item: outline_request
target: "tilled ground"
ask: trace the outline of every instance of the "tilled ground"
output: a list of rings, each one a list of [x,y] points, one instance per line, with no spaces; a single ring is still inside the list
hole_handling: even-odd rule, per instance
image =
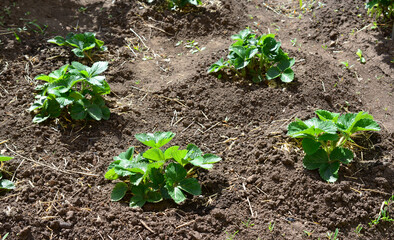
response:
[[[378,215],[381,204],[393,194],[394,178],[393,153],[394,149],[393,86],[393,43],[386,28],[371,29],[373,21],[368,18],[362,1],[322,1],[300,11],[297,1],[206,1],[203,7],[183,12],[175,12],[133,1],[63,1],[6,1],[0,3],[3,24],[0,28],[0,138],[2,154],[16,157],[4,166],[16,183],[16,190],[0,194],[0,235],[10,233],[9,239],[229,239],[308,239],[306,231],[311,233],[310,239],[325,238],[327,233],[339,228],[339,239],[389,239],[394,237],[392,223],[382,223],[372,227],[367,224]],[[104,174],[113,157],[134,144],[139,152],[145,149],[132,137],[137,133],[159,131],[175,131],[174,143],[184,147],[193,142],[205,152],[215,153],[224,159],[211,170],[198,172],[204,193],[179,205],[169,201],[145,205],[143,209],[131,209],[126,202],[110,202],[110,196],[114,183],[104,179]],[[42,73],[47,74],[76,59],[70,51],[45,42],[56,35],[65,35],[69,32],[94,31],[110,50],[94,59],[109,62],[109,68],[105,74],[113,92],[106,99],[111,111],[111,120],[99,122],[70,122],[63,118],[38,125],[32,123],[32,115],[27,111],[34,98],[35,76]],[[297,117],[304,119],[313,117],[316,109],[344,112],[369,111],[381,125],[382,131],[358,139],[354,163],[340,169],[338,181],[334,184],[325,183],[316,172],[302,168],[302,153],[297,142],[286,137],[287,125]],[[294,83],[272,87],[240,81],[224,81],[207,74],[208,67],[220,58],[226,56],[231,36],[247,26],[262,33],[275,32],[285,52],[296,58]],[[205,49],[192,54],[186,43],[194,40]],[[367,62],[364,66],[357,61],[356,49],[362,49]],[[43,34],[26,19],[48,27]],[[353,67],[349,70],[342,69],[341,61],[348,61]],[[360,224],[363,228],[359,235],[355,231]],[[26,31],[19,32],[17,28],[26,25]],[[20,41],[16,40],[12,30],[17,31]],[[132,52],[128,46],[139,46]],[[269,223],[276,225],[269,230]]]

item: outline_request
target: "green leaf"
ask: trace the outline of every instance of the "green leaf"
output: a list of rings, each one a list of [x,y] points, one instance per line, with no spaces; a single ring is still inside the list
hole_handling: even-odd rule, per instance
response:
[[[172,185],[168,185],[167,183],[166,188],[168,192],[168,193],[174,201],[178,204],[186,200],[186,198],[182,191],[179,187],[173,187]]]
[[[115,186],[111,194],[111,201],[118,201],[122,199],[125,195],[128,189],[128,185],[124,182],[118,182]]]
[[[158,188],[162,185],[164,184],[165,180],[164,176],[161,172],[160,169],[154,168],[150,171],[149,177],[155,187]]]
[[[187,148],[188,152],[186,157],[191,159],[193,159],[197,157],[202,156],[203,153],[196,145],[192,144],[188,144]]]
[[[292,82],[294,79],[294,73],[292,69],[290,68],[286,68],[288,69],[285,69],[281,75],[281,81],[287,83]]]
[[[115,180],[119,178],[119,175],[115,172],[115,168],[112,168],[108,170],[105,174],[105,178],[109,180]]]
[[[130,147],[126,152],[123,152],[121,153],[117,156],[112,159],[116,160],[130,160],[131,162],[134,152],[135,148],[134,147]]]
[[[168,150],[167,148],[164,154],[165,155],[165,159],[167,160],[172,158],[172,153],[173,151],[177,151],[179,148],[179,146],[171,146],[173,147],[169,147]]]
[[[192,178],[188,178],[183,180],[179,183],[179,188],[193,195],[200,195],[201,193],[201,187],[197,180],[198,179]]]
[[[136,134],[135,137],[136,139],[145,145],[149,146],[150,147],[159,148],[164,145],[168,143],[175,135],[175,133],[169,132],[157,132],[153,133],[146,133]]]
[[[143,206],[146,202],[146,201],[143,197],[139,195],[136,195],[131,198],[129,203],[129,207],[134,208],[138,208],[138,207],[142,208]]]
[[[221,158],[215,155],[211,154],[206,154],[202,157],[196,157],[189,162],[195,166],[197,166],[206,169],[211,169],[213,166],[213,164],[218,162],[221,161]]]
[[[130,175],[130,183],[133,185],[138,186],[144,178],[145,174],[138,173],[134,173]]]
[[[73,48],[75,49],[72,49],[72,51],[76,56],[80,58],[84,58],[85,56],[83,50],[77,48]]]
[[[174,159],[176,161],[183,166],[184,166],[189,163],[185,158],[188,152],[188,150],[184,149],[186,150],[173,150],[172,152],[172,156]]]
[[[109,120],[110,116],[110,111],[108,107],[104,106],[105,107],[101,107],[102,114],[102,116],[103,114],[102,119],[107,120]]]
[[[373,119],[372,115],[362,111],[358,112],[360,113],[349,113],[342,115],[338,118],[337,125],[339,130],[344,132],[349,135],[350,135],[358,131],[367,131],[369,130],[373,131],[377,131],[381,130],[377,123],[373,121]]]
[[[315,140],[308,138],[304,138],[302,142],[302,146],[304,151],[307,155],[311,155],[313,154],[320,148],[321,144],[320,142],[316,142]]]
[[[51,116],[47,115],[45,116],[42,114],[37,114],[33,119],[32,121],[35,123],[39,123],[43,122],[49,118]]]
[[[15,157],[3,156],[5,155],[0,155],[0,161],[8,161],[14,158]]]
[[[106,70],[107,70],[108,66],[108,62],[104,62],[100,61],[94,63],[91,68],[88,68],[89,77],[90,76],[96,76],[102,73]]]
[[[76,120],[81,120],[86,118],[87,114],[87,112],[82,104],[78,103],[74,103],[71,107],[70,112],[71,117]]]
[[[321,135],[318,138],[319,141],[337,141],[339,138],[338,134],[333,134],[325,133]]]
[[[333,121],[335,123],[337,122],[338,118],[340,115],[339,113],[334,113],[324,110],[316,110],[315,112],[318,116],[320,120],[325,121]]]
[[[274,79],[280,76],[281,74],[281,72],[279,68],[277,67],[272,67],[270,68],[269,68],[266,74],[267,79],[269,80]]]
[[[338,171],[340,166],[340,162],[335,162],[331,163],[323,164],[319,169],[319,173],[322,178],[328,182],[333,182],[337,181],[338,177]]]
[[[311,170],[313,170],[321,167],[322,165],[330,163],[329,162],[328,156],[326,152],[326,151],[322,149],[318,149],[314,154],[309,155],[305,155],[305,156],[303,160],[303,165],[306,169]]]
[[[208,68],[208,73],[214,72],[218,72],[223,69],[227,67],[228,65],[228,61],[224,62],[223,58],[222,58],[210,66],[209,70]]]
[[[52,39],[50,39],[46,42],[57,44],[57,45],[62,46],[66,44],[65,40],[64,38],[60,36],[57,36],[55,37]]]
[[[11,190],[15,188],[15,187],[14,183],[8,180],[4,179],[2,180],[0,180],[0,189]]]
[[[144,185],[139,185],[141,186],[133,186],[132,188],[132,192],[134,196],[131,198],[130,203],[130,207],[134,208],[137,207],[141,207],[146,203],[145,196],[145,191],[146,189]]]
[[[344,148],[337,147],[331,152],[330,156],[330,160],[332,161],[336,160],[339,161],[344,164],[348,164],[349,163],[353,160],[354,156],[353,152],[351,150]]]
[[[356,124],[355,123],[351,132],[354,133],[360,131],[380,131],[380,126],[372,119],[360,119]]]
[[[64,107],[73,103],[74,99],[70,97],[60,97],[56,98],[56,101],[60,104],[60,108],[64,108]]]
[[[169,180],[174,183],[177,183],[184,179],[186,177],[187,173],[183,166],[177,163],[170,163],[167,167],[165,171],[165,176],[167,180]]]
[[[143,157],[150,160],[159,161],[164,161],[166,160],[163,151],[158,148],[153,148],[149,149],[143,153]]]
[[[163,200],[161,193],[157,191],[150,191],[146,194],[146,198],[147,202],[156,203],[161,201],[162,200]]]
[[[102,119],[102,115],[101,108],[95,104],[91,104],[87,107],[87,111],[88,113],[93,119],[98,121]]]
[[[295,63],[295,59],[293,58],[285,58],[281,60],[277,65],[277,67],[281,70],[279,71],[283,72],[287,69],[292,67],[294,64]]]

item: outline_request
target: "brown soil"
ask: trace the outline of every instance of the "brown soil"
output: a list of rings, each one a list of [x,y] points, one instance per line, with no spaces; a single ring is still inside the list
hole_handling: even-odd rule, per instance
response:
[[[309,239],[326,238],[326,233],[339,228],[339,239],[394,239],[393,223],[384,222],[370,228],[368,223],[377,216],[382,202],[394,193],[394,127],[393,66],[394,50],[387,26],[371,29],[373,20],[367,17],[362,0],[344,1],[326,0],[321,8],[317,3],[308,11],[301,12],[296,1],[285,0],[275,1],[211,1],[203,7],[185,12],[175,12],[134,1],[67,0],[57,1],[44,0],[28,1],[2,0],[0,4],[0,45],[0,149],[2,154],[16,156],[4,166],[16,183],[16,189],[0,194],[0,236],[10,232],[8,239],[229,239],[234,234],[234,239],[308,239],[304,231],[313,232]],[[173,130],[177,135],[173,142],[182,146],[192,143],[223,158],[211,171],[198,174],[203,190],[202,196],[190,198],[180,206],[170,202],[146,205],[143,209],[130,209],[126,202],[110,202],[110,193],[115,183],[104,179],[104,174],[113,157],[136,143],[134,133]],[[106,75],[113,92],[106,98],[112,114],[109,121],[70,123],[63,119],[38,125],[32,123],[32,116],[27,110],[34,99],[35,75],[48,73],[67,63],[78,59],[68,50],[45,42],[56,35],[65,35],[71,31],[92,31],[107,44],[109,51],[96,58],[110,62]],[[366,149],[357,148],[355,162],[340,169],[338,182],[329,185],[321,179],[316,171],[308,171],[302,168],[302,153],[286,135],[286,125],[296,117],[305,119],[313,116],[316,108],[342,112],[368,111],[373,115],[383,130],[357,142]],[[209,65],[226,55],[231,36],[247,26],[265,33],[269,31],[277,34],[284,50],[297,59],[294,83],[274,88],[258,84],[222,81],[206,73]],[[189,40],[195,40],[205,50],[192,54],[185,44]],[[356,49],[361,49],[367,61],[364,66],[357,61]],[[17,29],[26,25],[26,31],[18,32],[20,43],[7,28]],[[43,34],[27,21],[49,26]],[[354,67],[345,71],[339,61],[348,61]],[[140,51],[130,51],[126,44],[139,45]],[[363,227],[360,234],[354,233],[358,224]],[[268,228],[269,222],[275,223],[273,231]],[[141,41],[133,32],[145,40]]]

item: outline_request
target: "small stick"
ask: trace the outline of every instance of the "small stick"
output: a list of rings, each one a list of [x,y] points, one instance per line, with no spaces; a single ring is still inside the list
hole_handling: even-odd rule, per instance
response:
[[[267,5],[268,4],[263,3],[264,6],[275,13],[279,15],[281,14],[279,13],[274,9]]]
[[[219,124],[221,123],[219,122],[218,122],[203,132],[206,133],[207,132],[218,125]]]
[[[131,28],[130,29],[139,39],[148,50],[150,49],[145,43],[139,35]]]
[[[188,129],[188,128],[194,124],[194,122],[190,123],[192,124],[189,124],[186,128],[181,131],[181,133]]]
[[[44,164],[42,163],[29,158],[25,157],[9,148],[7,145],[8,144],[5,144],[7,149],[9,150],[16,155],[26,160],[34,163],[40,166],[49,168],[53,170],[68,174],[80,174],[84,175],[91,176],[99,177],[99,175],[95,174],[82,172],[70,170],[62,170],[58,168],[52,167],[47,164]]]
[[[190,225],[196,221],[194,219],[193,221],[187,222],[176,227],[175,229],[178,229],[183,227],[186,226]]]
[[[252,217],[254,217],[254,213],[252,208],[248,195],[247,198],[246,196],[247,200],[251,214]],[[242,185],[245,192],[246,190],[245,183],[242,183]]]
[[[155,233],[144,221],[140,219],[141,220],[139,220],[144,227],[149,231],[152,233]]]

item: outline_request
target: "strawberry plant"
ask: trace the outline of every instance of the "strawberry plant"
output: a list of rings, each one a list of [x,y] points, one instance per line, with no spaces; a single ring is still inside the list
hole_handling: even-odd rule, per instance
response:
[[[281,48],[281,43],[276,41],[274,34],[267,34],[259,36],[251,32],[249,27],[230,37],[236,41],[229,48],[228,60],[226,61],[222,58],[211,66],[208,71],[208,73],[217,73],[227,69],[242,78],[250,78],[253,82],[258,83],[265,80],[271,80],[276,78],[280,78],[282,82],[288,83],[294,80],[294,73],[291,67],[293,66],[295,62],[294,58],[289,58],[286,53],[285,54]]]
[[[48,75],[39,75],[34,79],[45,81],[45,84],[37,86],[35,89],[41,91],[36,95],[36,99],[28,111],[34,111],[39,113],[34,117],[33,122],[38,123],[42,122],[50,118],[56,118],[60,116],[64,113],[70,114],[72,119],[78,120],[87,119],[102,120],[100,119],[108,120],[110,116],[110,112],[102,96],[110,93],[110,88],[108,84],[105,80],[105,76],[99,75],[106,70],[108,66],[108,62],[96,62],[90,67],[77,62],[72,62],[71,65],[66,65]]]
[[[96,51],[106,51],[107,47],[105,46],[103,41],[96,39],[96,33],[87,32],[78,34],[70,33],[64,38],[60,36],[57,36],[52,39],[49,39],[48,42],[56,44],[60,46],[65,46],[73,48],[72,51],[76,56],[82,58],[87,57],[91,60]]]
[[[185,193],[196,195],[201,195],[201,187],[196,178],[191,177],[195,174],[196,168],[211,169],[214,163],[218,162],[222,159],[212,154],[203,154],[201,150],[193,144],[189,144],[186,149],[181,150],[178,145],[170,147],[165,150],[159,149],[173,139],[175,133],[169,132],[157,132],[155,133],[144,133],[135,135],[136,139],[150,148],[144,152],[134,155],[135,148],[131,147],[125,152],[114,158],[115,161],[110,164],[104,178],[111,180],[122,178],[124,181],[118,182],[115,186],[111,194],[111,201],[118,201],[125,197],[128,191],[132,194],[129,205],[131,207],[141,207],[147,202],[155,203],[167,199],[172,199],[178,204],[182,202],[186,199]]]
[[[314,113],[318,114],[318,118],[314,118],[304,121],[298,119],[288,125],[288,135],[295,138],[302,138],[302,147],[305,153],[303,161],[303,166],[309,170],[319,169],[320,176],[325,180],[329,182],[335,182],[338,178],[338,171],[341,164],[348,164],[353,160],[354,156],[353,152],[345,146],[347,141],[353,141],[352,138],[355,134],[361,131],[379,131],[380,127],[373,119],[371,115],[362,111],[358,113],[348,113],[343,115],[323,110],[318,110]]]
[[[1,171],[1,170],[3,167],[4,162],[13,159],[13,157],[11,157],[0,155],[0,160],[1,164],[0,171],[0,190],[10,190],[15,188],[15,187],[14,183],[8,180],[4,179],[2,179],[3,175]]]
[[[366,7],[368,10],[368,14],[373,17],[374,15],[376,19],[381,17],[382,15],[384,19],[389,20],[394,17],[394,1],[390,0],[371,0],[366,3]]]

